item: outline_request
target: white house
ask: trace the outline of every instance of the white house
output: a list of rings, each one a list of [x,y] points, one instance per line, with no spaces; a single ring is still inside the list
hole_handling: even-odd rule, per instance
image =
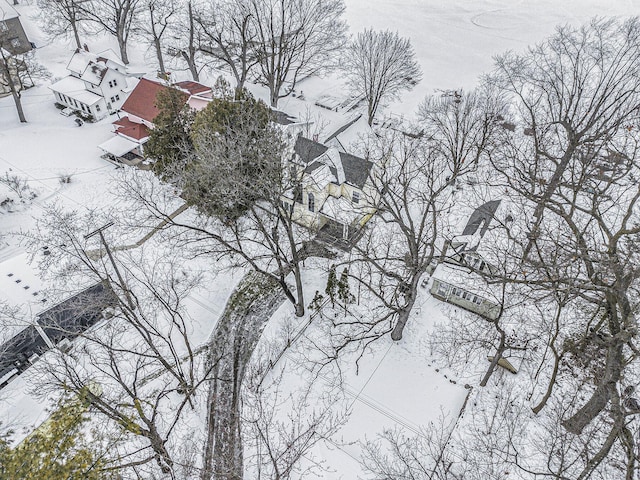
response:
[[[480,277],[484,274],[490,274],[495,270],[483,253],[482,245],[483,239],[496,215],[502,200],[492,200],[479,206],[471,213],[461,234],[453,237],[444,247],[441,262],[433,271],[430,293],[435,297],[490,319],[496,319],[500,313],[501,309],[497,297]]]
[[[118,111],[126,99],[127,95],[127,72],[125,67],[114,52],[109,50],[96,54],[83,50],[77,50],[67,66],[69,75],[50,86],[58,103],[71,110],[81,112],[92,117],[97,120],[104,118],[107,114]]]
[[[284,210],[292,211],[292,217],[297,223],[340,239],[350,240],[371,217],[375,211],[370,201],[374,196],[369,184],[373,163],[368,160],[340,151],[333,147],[329,147],[299,135],[296,140],[293,157],[291,162],[300,181],[300,188],[281,197]]]

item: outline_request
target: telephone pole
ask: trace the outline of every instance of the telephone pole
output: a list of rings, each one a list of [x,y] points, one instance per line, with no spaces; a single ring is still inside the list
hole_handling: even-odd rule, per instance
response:
[[[102,232],[115,224],[111,221],[99,228],[83,236],[85,240],[86,240],[94,236],[98,235],[105,250],[115,271],[121,287],[125,294],[128,303],[131,310],[135,310],[135,305],[128,289],[115,261],[111,251],[105,238]]]

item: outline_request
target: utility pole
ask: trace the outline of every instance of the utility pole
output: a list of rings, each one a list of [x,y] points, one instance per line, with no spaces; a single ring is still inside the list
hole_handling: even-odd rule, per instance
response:
[[[131,296],[131,295],[119,270],[106,240],[102,232],[115,224],[112,221],[99,228],[83,236],[85,240],[86,240],[96,235],[98,235],[105,250],[115,271],[121,287],[125,294],[128,303],[131,310],[135,310],[135,305]]]

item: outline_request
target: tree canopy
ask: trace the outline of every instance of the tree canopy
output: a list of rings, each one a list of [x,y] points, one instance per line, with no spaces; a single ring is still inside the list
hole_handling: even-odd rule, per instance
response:
[[[281,182],[282,160],[284,145],[280,131],[271,121],[273,113],[265,103],[255,99],[247,92],[243,92],[237,100],[229,89],[224,95],[215,99],[203,110],[196,115],[191,134],[194,148],[188,167],[183,173],[181,184],[183,196],[189,204],[196,206],[201,212],[217,217],[227,222],[237,220],[256,202],[280,190],[278,186]]]

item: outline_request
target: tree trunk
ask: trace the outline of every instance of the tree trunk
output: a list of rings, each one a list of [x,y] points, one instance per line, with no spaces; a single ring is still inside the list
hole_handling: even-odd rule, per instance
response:
[[[608,348],[605,371],[599,384],[588,402],[571,417],[561,423],[566,430],[577,435],[581,433],[583,429],[597,417],[607,405],[612,393],[611,389],[615,389],[617,383],[620,379],[623,360],[622,345],[618,342]]]
[[[480,384],[481,387],[485,387],[493,373],[506,348],[505,342],[506,338],[504,331],[499,331],[501,336],[499,345],[493,359],[490,364],[488,369]]]
[[[121,58],[124,64],[124,65],[128,65],[129,61],[127,51],[127,44],[126,40],[123,35],[123,32],[119,31],[118,32],[117,39],[119,47]]]
[[[372,100],[371,99],[368,103],[368,113],[367,111],[368,117],[368,124],[370,127],[372,126],[376,111],[377,106],[376,106]]]
[[[410,286],[410,290],[407,295],[407,301],[405,305],[398,313],[398,319],[394,328],[391,334],[391,338],[395,341],[401,340],[403,335],[403,331],[416,300],[419,281],[423,273],[421,272],[415,275]]]
[[[0,67],[2,67],[2,74],[6,79],[15,104],[19,119],[22,124],[27,122],[23,109],[21,102],[21,94],[16,88],[14,81],[14,77],[11,75],[11,71],[9,67],[9,59],[5,58],[0,58]]]
[[[188,9],[189,27],[189,38],[188,53],[183,50],[181,53],[187,64],[191,74],[194,81],[199,82],[199,75],[195,60],[196,51],[195,42],[195,20],[193,12],[192,4],[190,1],[187,5]]]
[[[547,402],[551,396],[556,380],[559,368],[559,364],[561,359],[561,356],[557,354],[556,350],[552,345],[551,347],[555,358],[553,371],[545,394],[541,400],[536,406],[532,408],[533,413],[537,415],[546,405]]]
[[[17,92],[11,80],[10,85],[11,91],[14,101],[19,118],[21,123],[27,123],[27,121],[23,109],[21,102],[21,96],[19,92]]]
[[[278,103],[279,97],[278,93],[275,88],[270,86],[270,99],[271,107],[276,108]]]
[[[160,39],[156,36],[154,36],[154,44],[156,52],[157,59],[159,64],[159,69],[163,74],[167,72],[166,71],[163,56]]]
[[[76,21],[71,21],[71,25],[73,32],[76,45],[79,50],[82,49],[82,46]]]
[[[192,48],[190,48],[190,53],[185,52],[183,51],[181,52],[183,57],[187,63],[190,72],[194,81],[199,82],[199,75],[195,61],[195,55]]]

